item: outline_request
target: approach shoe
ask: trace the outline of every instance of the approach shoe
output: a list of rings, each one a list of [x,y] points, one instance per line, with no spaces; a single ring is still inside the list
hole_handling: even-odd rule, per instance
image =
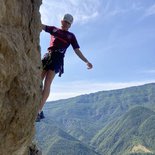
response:
[[[45,117],[44,113],[43,112],[42,110],[39,115],[40,115],[40,119],[44,119]]]

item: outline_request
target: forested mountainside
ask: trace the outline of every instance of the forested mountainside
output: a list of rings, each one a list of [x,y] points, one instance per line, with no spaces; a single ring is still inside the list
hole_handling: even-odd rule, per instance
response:
[[[108,91],[102,91],[86,95],[83,95],[72,98],[47,103],[44,112],[47,117],[36,125],[37,130],[36,139],[45,154],[50,154],[52,151],[52,155],[60,155],[63,151],[63,155],[74,155],[78,152],[83,155],[87,155],[86,152],[89,152],[89,155],[94,155],[98,154],[103,155],[108,155],[143,154],[155,154],[155,83],[121,89]],[[65,148],[67,152],[63,149]]]

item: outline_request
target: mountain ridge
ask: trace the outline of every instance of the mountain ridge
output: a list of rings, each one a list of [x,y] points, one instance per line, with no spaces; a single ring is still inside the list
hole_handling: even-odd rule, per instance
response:
[[[154,122],[155,100],[155,82],[150,84],[140,86],[136,86],[122,89],[109,91],[102,91],[72,98],[63,100],[55,101],[48,103],[44,109],[46,117],[45,122],[52,123],[80,141],[93,149],[100,154],[104,154],[109,155],[114,152],[119,155],[119,149],[123,146],[124,153],[130,152],[132,147],[134,147],[133,142],[137,145],[139,144],[149,149],[148,145],[154,152],[153,146],[154,147],[144,133],[145,133],[150,137],[155,137],[154,132],[155,131],[150,129],[155,127],[150,125]],[[123,143],[121,142],[123,138],[129,137],[125,132],[123,137],[122,131],[116,134],[113,130],[114,128],[117,131],[123,129],[122,125],[125,120],[124,124],[128,124],[129,128],[127,128],[126,132],[130,132],[138,135],[134,136],[133,138],[129,138],[129,143]],[[107,150],[109,145],[113,145],[112,149]],[[108,136],[111,132],[111,136],[106,137],[107,134]],[[115,142],[117,138],[120,141]],[[130,130],[132,126],[133,130]],[[71,154],[65,154],[68,155],[73,155]],[[148,116],[152,116],[149,118]],[[147,118],[146,120],[143,118]],[[105,137],[102,139],[100,138]]]

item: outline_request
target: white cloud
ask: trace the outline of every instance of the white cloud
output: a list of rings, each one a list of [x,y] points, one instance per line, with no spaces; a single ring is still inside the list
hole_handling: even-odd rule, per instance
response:
[[[134,1],[119,1],[107,0],[109,1],[105,1],[103,7],[103,12],[104,18],[108,19],[115,16],[122,14],[128,13],[129,12],[138,11],[142,9],[141,4]]]
[[[136,0],[138,1],[133,0],[135,1],[126,0],[126,1],[119,0],[113,1],[115,0],[106,0],[108,1],[103,1],[104,5],[103,6],[103,18],[105,19],[109,19],[116,16],[121,15],[125,16],[126,13],[127,15],[127,16],[132,13],[133,14],[139,13],[140,15],[142,12],[142,19],[144,18],[143,14],[145,13],[145,16],[147,16],[155,14],[155,5],[151,6],[150,7],[149,9],[143,1],[140,1]]]
[[[146,10],[145,15],[146,16],[148,16],[155,15],[155,4],[151,6]]]
[[[70,13],[74,16],[75,22],[86,22],[91,19],[96,17],[98,14],[98,8],[100,5],[100,1],[98,0],[84,0],[86,1],[80,0],[64,0],[60,2],[56,0],[43,0],[43,3],[40,8],[41,18],[42,22],[46,24],[59,25],[59,23],[61,19],[65,13]]]
[[[52,89],[50,95],[48,99],[48,101],[52,101],[60,99],[64,99],[74,97],[79,95],[92,93],[100,91],[111,90],[119,89],[134,86],[143,85],[143,84],[155,82],[155,81],[148,81],[130,82],[118,82],[102,83],[98,83],[86,81],[76,81],[74,82],[70,82],[64,83],[57,85],[59,84],[54,84],[52,87]]]

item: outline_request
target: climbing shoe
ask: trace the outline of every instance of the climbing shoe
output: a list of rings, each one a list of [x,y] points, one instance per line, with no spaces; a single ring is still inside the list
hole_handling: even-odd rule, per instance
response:
[[[45,117],[43,111],[41,111],[39,115],[40,115],[40,119],[44,119]]]

